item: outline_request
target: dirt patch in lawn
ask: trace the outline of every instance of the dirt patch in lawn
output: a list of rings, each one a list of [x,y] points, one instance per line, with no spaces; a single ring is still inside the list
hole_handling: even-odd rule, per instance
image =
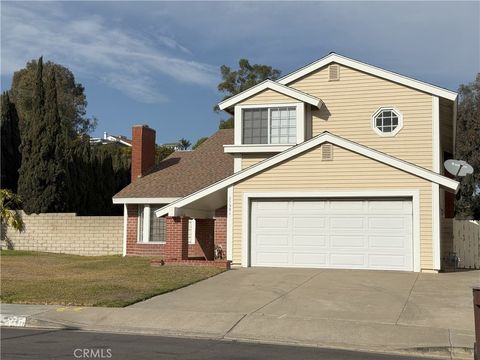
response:
[[[183,287],[223,272],[224,270],[216,268],[206,267],[177,266],[151,267],[148,258],[111,256],[93,257],[57,254],[3,250],[0,255],[1,269],[1,279],[0,300],[5,303],[46,304],[123,307],[148,298]]]

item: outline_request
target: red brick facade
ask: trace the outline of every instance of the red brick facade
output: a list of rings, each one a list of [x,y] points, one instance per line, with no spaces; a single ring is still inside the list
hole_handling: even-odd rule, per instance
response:
[[[166,217],[166,244],[137,243],[138,216],[138,205],[127,205],[127,255],[147,256],[160,257],[167,259],[171,259],[184,260],[190,258],[200,258],[210,260],[214,260],[214,251],[215,245],[220,245],[226,255],[226,207],[217,209],[215,213],[215,219],[196,219],[196,227],[195,244],[188,245],[188,217]]]
[[[164,244],[157,244],[139,243],[137,242],[138,216],[138,205],[127,205],[127,215],[128,213],[127,222],[127,255],[152,256],[164,256]]]
[[[182,260],[188,259],[188,224],[189,218],[185,217],[166,217],[166,240],[164,257],[167,259]]]
[[[215,245],[221,246],[223,253],[223,258],[226,259],[227,243],[227,208],[226,206],[216,210],[215,213],[214,233]]]

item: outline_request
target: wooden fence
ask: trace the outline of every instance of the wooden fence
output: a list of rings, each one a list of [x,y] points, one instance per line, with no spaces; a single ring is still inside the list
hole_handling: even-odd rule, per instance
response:
[[[459,268],[476,269],[480,269],[480,221],[466,220],[453,220],[453,250],[459,258]]]

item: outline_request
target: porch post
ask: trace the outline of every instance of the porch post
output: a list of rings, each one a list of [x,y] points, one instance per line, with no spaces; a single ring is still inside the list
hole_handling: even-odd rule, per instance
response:
[[[176,260],[188,260],[188,217],[166,217],[166,232],[165,255],[165,259]]]

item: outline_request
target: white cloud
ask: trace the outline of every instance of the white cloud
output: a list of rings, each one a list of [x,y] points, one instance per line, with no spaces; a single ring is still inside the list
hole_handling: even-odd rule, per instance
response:
[[[9,76],[15,71],[23,67],[27,61],[42,55],[47,59],[60,63],[85,76],[95,77],[110,86],[139,101],[148,103],[165,102],[167,98],[160,89],[161,77],[168,77],[178,81],[202,86],[213,87],[216,82],[218,70],[211,65],[189,60],[190,50],[170,37],[158,33],[148,37],[129,28],[110,22],[98,15],[72,17],[62,10],[61,3],[33,4],[8,2],[2,4],[2,63],[1,74]]]

